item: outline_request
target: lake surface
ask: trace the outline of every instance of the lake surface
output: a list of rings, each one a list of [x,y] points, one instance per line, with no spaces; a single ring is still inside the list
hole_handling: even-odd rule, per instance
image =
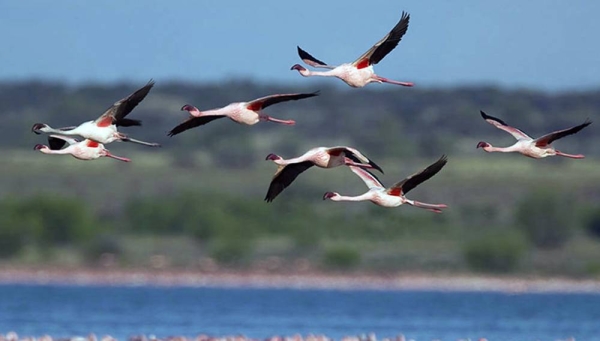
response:
[[[522,294],[386,291],[346,291],[326,290],[198,288],[42,286],[0,285],[0,334],[12,330],[21,336],[49,334],[55,337],[84,336],[92,332],[98,335],[109,334],[122,341],[132,335],[151,334],[161,337],[176,335],[193,336],[202,333],[219,336],[239,334],[262,339],[272,335],[323,334],[338,340],[343,336],[375,332],[378,338],[391,337],[401,333],[418,341],[436,339],[447,340],[486,337],[490,340],[556,340],[574,336],[577,340],[600,341],[600,294]]]

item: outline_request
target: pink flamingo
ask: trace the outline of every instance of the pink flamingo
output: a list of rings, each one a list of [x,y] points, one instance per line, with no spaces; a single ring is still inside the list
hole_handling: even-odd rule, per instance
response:
[[[147,95],[155,83],[151,80],[148,84],[134,92],[133,94],[116,102],[99,117],[95,120],[85,122],[77,126],[59,128],[55,129],[44,123],[37,123],[32,126],[32,131],[37,134],[43,133],[55,133],[65,135],[78,135],[84,138],[96,141],[103,144],[107,144],[116,140],[126,142],[130,142],[155,147],[159,147],[159,143],[150,143],[130,138],[126,135],[117,131],[117,126],[140,126],[142,121],[129,119],[125,118]]]
[[[93,160],[102,157],[107,157],[130,163],[130,159],[113,155],[104,146],[104,145],[96,141],[88,139],[81,141],[69,137],[57,135],[50,135],[48,138],[48,146],[40,144],[35,145],[34,149],[46,154],[69,154],[78,159],[83,160]],[[67,143],[69,144],[66,148],[62,149]]]
[[[326,192],[323,197],[323,200],[328,199],[335,201],[364,201],[368,200],[380,206],[387,207],[396,207],[403,204],[407,204],[432,211],[436,213],[441,213],[441,209],[446,208],[446,204],[430,204],[408,199],[405,196],[408,192],[423,182],[429,179],[441,170],[447,162],[446,156],[442,156],[439,160],[434,163],[423,170],[410,176],[395,184],[389,188],[385,188],[375,175],[361,168],[350,166],[350,169],[362,179],[369,189],[366,193],[358,196],[343,196],[335,192]]]
[[[358,88],[363,87],[372,82],[396,84],[409,87],[415,85],[411,82],[401,82],[392,80],[379,76],[374,73],[373,65],[378,63],[397,46],[403,36],[407,32],[410,16],[408,13],[403,12],[400,20],[390,32],[356,60],[351,63],[345,63],[338,66],[331,66],[317,59],[297,46],[298,53],[303,62],[310,66],[317,68],[325,68],[331,70],[322,72],[318,71],[311,71],[298,64],[292,65],[291,70],[297,70],[303,77],[315,76],[332,77],[336,77],[340,79],[350,86]]]
[[[477,144],[477,148],[481,148],[487,152],[517,152],[529,157],[538,159],[556,155],[577,159],[581,159],[586,156],[579,154],[575,155],[571,154],[567,154],[554,149],[550,144],[554,141],[563,137],[574,134],[591,124],[592,122],[587,120],[582,124],[567,129],[556,131],[535,139],[532,138],[518,129],[507,125],[504,121],[486,114],[485,112],[480,111],[482,117],[489,123],[498,128],[507,132],[516,138],[517,142],[513,145],[508,147],[494,147],[490,144],[482,141]]]
[[[335,147],[318,147],[311,149],[304,154],[298,157],[286,160],[279,156],[274,154],[269,154],[265,159],[274,161],[279,166],[270,184],[268,191],[264,200],[268,202],[272,201],[286,188],[295,180],[298,175],[313,166],[324,168],[332,168],[344,165],[371,168],[376,169],[383,173],[383,171],[380,167],[357,150],[353,148],[344,146],[339,146]]]
[[[238,123],[249,125],[253,125],[261,121],[269,121],[289,125],[294,125],[296,121],[290,120],[281,120],[261,113],[261,111],[269,106],[279,103],[293,100],[297,100],[317,96],[319,91],[310,93],[276,94],[260,98],[247,102],[235,102],[221,108],[204,111],[202,112],[194,106],[187,104],[180,109],[183,111],[188,111],[191,117],[171,130],[168,135],[173,136],[192,128],[206,124],[216,119],[227,117]]]

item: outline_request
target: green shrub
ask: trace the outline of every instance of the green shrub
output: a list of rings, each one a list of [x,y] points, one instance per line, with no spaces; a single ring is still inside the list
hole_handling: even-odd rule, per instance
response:
[[[117,236],[108,234],[102,234],[89,242],[85,245],[84,249],[83,254],[85,258],[88,262],[95,262],[99,260],[102,255],[107,253],[115,255],[121,254],[122,250]]]
[[[540,189],[532,191],[519,202],[516,214],[517,225],[524,233],[532,244],[538,247],[547,249],[560,247],[570,240],[574,233],[577,223],[573,218],[573,200],[565,196],[564,192],[554,186],[552,189]]]
[[[48,246],[66,244],[73,244],[90,240],[94,237],[95,233],[99,230],[94,217],[84,202],[75,198],[59,197],[52,195],[40,195],[14,203],[10,205],[13,211],[17,216],[27,219],[28,225],[25,230],[28,235],[28,239],[31,239],[42,246]]]
[[[342,246],[338,246],[327,250],[324,255],[323,262],[326,267],[330,268],[347,270],[348,269],[354,268],[360,263],[361,259],[361,254],[353,248]]]
[[[9,258],[18,254],[24,246],[26,242],[26,236],[27,232],[26,227],[26,221],[21,219],[13,212],[7,210],[3,207],[0,212],[0,258]]]
[[[479,238],[473,239],[465,243],[463,247],[463,255],[469,267],[473,270],[487,272],[509,272],[515,270],[518,266],[520,261],[527,249],[527,243],[523,235],[515,231],[508,231],[496,233],[488,234]]]

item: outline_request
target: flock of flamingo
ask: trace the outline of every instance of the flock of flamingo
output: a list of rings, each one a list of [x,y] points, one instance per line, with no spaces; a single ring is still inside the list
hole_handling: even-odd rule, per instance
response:
[[[404,197],[409,191],[435,175],[447,164],[446,155],[424,169],[396,183],[390,187],[385,187],[369,169],[384,172],[379,166],[356,149],[345,146],[317,147],[296,158],[286,159],[271,153],[265,158],[279,165],[264,200],[270,203],[303,172],[312,167],[331,168],[345,165],[366,183],[368,191],[358,196],[343,196],[336,192],[325,192],[322,200],[343,201],[369,201],[384,207],[394,207],[407,204],[439,213],[447,205],[423,203]],[[118,131],[117,127],[140,126],[141,121],[125,118],[147,95],[155,83],[151,81],[129,96],[116,102],[96,119],[76,126],[55,129],[44,123],[34,123],[32,130],[35,134],[48,133],[48,145],[37,144],[34,149],[46,154],[69,154],[80,160],[91,160],[106,156],[129,163],[130,159],[112,154],[104,145],[116,141],[130,142],[155,147],[160,145],[134,139]],[[408,28],[410,15],[404,11],[399,21],[392,30],[355,61],[331,67],[297,46],[297,51],[301,61],[314,68],[322,68],[328,71],[312,71],[298,64],[292,65],[291,70],[297,70],[302,77],[318,76],[339,78],[351,87],[360,88],[370,83],[387,83],[410,87],[414,83],[391,80],[374,74],[374,67],[398,45]],[[226,117],[240,124],[253,125],[261,121],[267,121],[287,125],[294,125],[295,121],[278,119],[262,113],[265,108],[278,103],[318,96],[318,92],[308,93],[276,94],[245,102],[236,102],[220,108],[201,111],[194,106],[187,104],[180,109],[188,112],[190,117],[172,129],[167,135],[173,136],[220,118]],[[488,152],[517,152],[532,158],[542,158],[555,155],[578,159],[585,156],[563,153],[550,146],[553,141],[578,132],[592,123],[587,120],[581,124],[567,129],[556,131],[535,139],[502,121],[481,111],[481,115],[485,121],[515,137],[518,141],[510,147],[495,147],[486,142],[479,142],[476,147]],[[81,136],[83,140],[68,137],[74,135]]]

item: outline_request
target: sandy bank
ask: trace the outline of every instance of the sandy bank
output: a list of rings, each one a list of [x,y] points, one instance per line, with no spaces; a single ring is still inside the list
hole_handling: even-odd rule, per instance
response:
[[[76,269],[54,268],[33,269],[29,268],[0,267],[0,283],[76,285],[143,286],[232,287],[278,288],[362,290],[366,289],[377,290],[412,290],[435,291],[490,291],[514,293],[535,292],[592,293],[600,293],[600,280],[580,280],[561,278],[526,278],[481,276],[446,276],[423,274],[399,274],[386,276],[363,274],[336,274],[312,273],[299,275],[247,272],[232,272],[224,271],[208,273],[184,270],[104,269]]]

